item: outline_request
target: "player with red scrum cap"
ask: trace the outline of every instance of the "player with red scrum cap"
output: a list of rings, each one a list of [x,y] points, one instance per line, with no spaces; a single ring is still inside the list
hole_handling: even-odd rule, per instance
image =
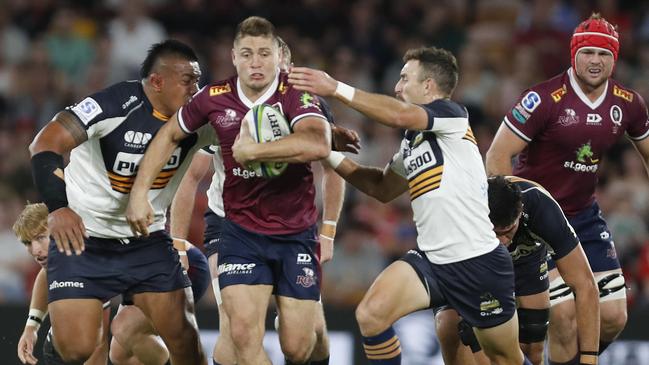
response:
[[[549,348],[550,364],[596,364],[600,353],[617,337],[624,327],[627,318],[625,284],[611,234],[602,216],[594,194],[597,181],[597,174],[603,155],[626,133],[645,161],[649,163],[649,119],[645,102],[639,94],[611,78],[619,51],[619,36],[614,26],[596,13],[576,27],[571,40],[571,68],[559,75],[526,90],[506,116],[487,154],[487,170],[490,175],[512,174],[536,181],[543,185],[559,203],[584,248],[600,292],[600,321],[599,348],[594,333],[577,335],[577,329],[588,327],[587,319],[574,308],[597,310],[596,304],[572,295],[572,289],[564,284],[555,267],[551,266]],[[517,158],[512,168],[513,157]]]

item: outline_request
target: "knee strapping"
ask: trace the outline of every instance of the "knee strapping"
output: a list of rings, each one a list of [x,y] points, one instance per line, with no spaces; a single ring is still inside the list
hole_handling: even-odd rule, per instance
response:
[[[481,347],[479,343],[471,325],[463,319],[458,322],[458,332],[461,342],[466,346],[470,347],[473,353],[481,351]]]
[[[612,273],[599,278],[597,283],[599,291],[600,302],[610,300],[621,299],[626,297],[626,286],[624,276],[620,273]]]
[[[522,343],[528,343],[541,342],[545,340],[546,335],[549,324],[549,317],[550,313],[549,309],[535,309],[519,308],[517,312],[519,321],[519,341]]]

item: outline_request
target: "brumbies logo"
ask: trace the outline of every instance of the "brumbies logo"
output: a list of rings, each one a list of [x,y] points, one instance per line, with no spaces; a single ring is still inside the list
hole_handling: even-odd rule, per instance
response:
[[[311,268],[303,267],[302,270],[304,273],[304,275],[298,275],[297,278],[296,284],[298,284],[304,287],[304,288],[308,288],[316,284],[316,280],[315,273]]]
[[[480,296],[480,315],[483,317],[500,314],[504,311],[500,303],[491,293],[487,292]]]

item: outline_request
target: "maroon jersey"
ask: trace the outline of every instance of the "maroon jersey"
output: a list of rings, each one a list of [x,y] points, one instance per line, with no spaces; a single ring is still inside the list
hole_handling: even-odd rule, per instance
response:
[[[623,87],[613,79],[608,80],[605,93],[594,102],[590,101],[577,85],[571,69],[524,92],[520,99],[502,121],[519,137],[529,143],[521,153],[513,170],[513,174],[537,182],[547,189],[559,203],[566,215],[573,215],[593,204],[597,180],[597,172],[604,154],[625,132],[632,140],[641,140],[649,136],[649,120],[645,103],[638,93]]]
[[[208,122],[215,128],[220,144],[225,170],[225,179],[223,189],[224,211],[228,219],[250,231],[265,234],[290,234],[300,232],[316,223],[317,213],[314,200],[315,190],[310,164],[290,164],[282,175],[273,179],[265,179],[246,169],[235,161],[232,154],[232,145],[239,132],[242,119],[251,107],[262,103],[270,104],[278,108],[290,123],[292,129],[302,118],[315,116],[324,119],[317,97],[295,89],[287,82],[287,74],[281,73],[270,86],[267,92],[253,103],[242,93],[237,76],[207,86],[200,90],[191,101],[178,112],[179,125],[188,133],[192,133]]]

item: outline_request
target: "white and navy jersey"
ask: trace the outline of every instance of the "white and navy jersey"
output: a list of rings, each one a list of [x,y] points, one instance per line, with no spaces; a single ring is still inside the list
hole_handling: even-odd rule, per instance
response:
[[[223,187],[225,179],[225,173],[223,161],[220,151],[220,147],[217,145],[203,147],[200,151],[200,153],[209,154],[212,158],[214,172],[212,178],[210,185],[207,191],[208,205],[209,209],[213,211],[217,215],[221,217],[225,217],[222,193],[223,195]]]
[[[87,97],[80,102],[65,109],[77,117],[79,123],[87,131],[88,139],[71,151],[69,164],[65,169],[66,190],[70,207],[82,218],[89,236],[105,238],[121,238],[133,236],[125,217],[125,211],[130,191],[136,176],[138,166],[147,146],[168,118],[154,109],[145,94],[141,81],[129,81],[116,84]],[[155,179],[149,197],[155,213],[154,224],[148,228],[152,231],[164,229],[167,209],[195,151],[204,146],[216,143],[212,128],[207,127],[180,142],[167,163]]]
[[[489,217],[487,178],[482,159],[469,124],[468,113],[464,107],[448,99],[439,99],[423,106],[429,117],[428,129],[423,131],[407,131],[398,152],[391,161],[391,168],[409,181],[409,191],[417,229],[419,249],[425,252],[429,260],[437,265],[461,261],[488,253],[496,248],[499,243],[494,233]]]
[[[536,183],[525,179],[512,176],[507,178],[519,187],[522,193],[523,212],[519,223],[519,227],[508,248],[514,262],[525,261],[525,257],[539,250],[548,248],[554,260],[560,259],[568,254],[579,244],[579,240],[557,202],[553,199],[549,192]]]

